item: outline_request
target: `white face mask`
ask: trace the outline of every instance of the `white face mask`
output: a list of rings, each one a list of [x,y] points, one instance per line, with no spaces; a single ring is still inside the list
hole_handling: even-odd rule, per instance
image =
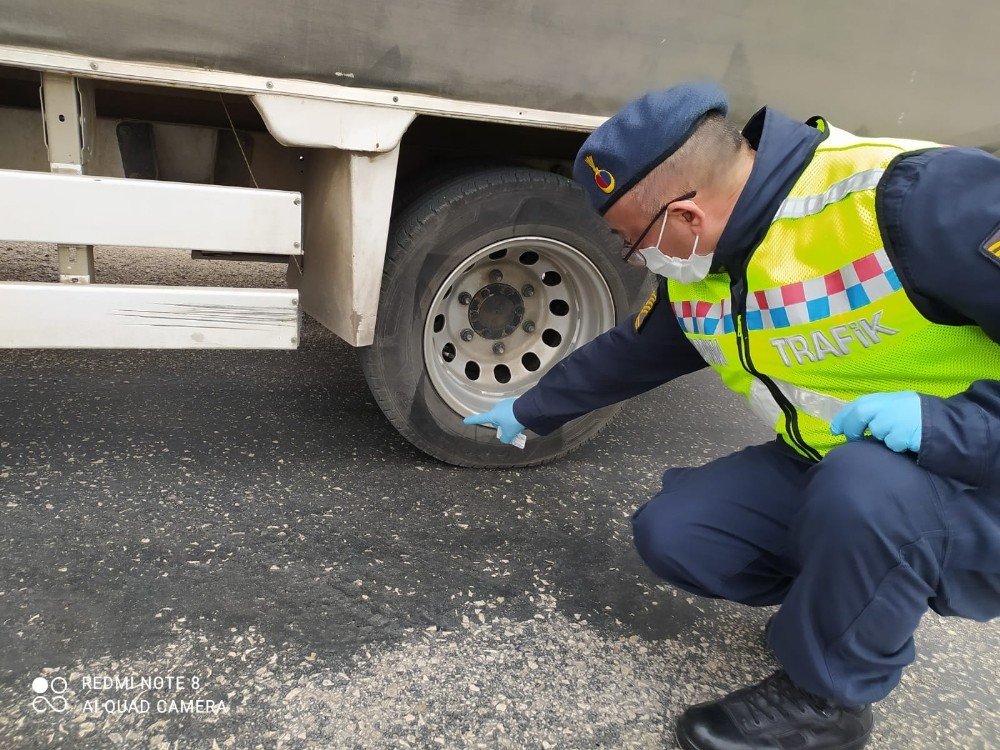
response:
[[[644,248],[637,251],[644,259],[649,270],[658,275],[683,283],[692,283],[703,280],[709,273],[714,253],[705,255],[698,255],[696,251],[700,237],[696,234],[694,245],[691,254],[688,258],[679,258],[665,255],[657,248],[662,239],[665,220],[657,242],[654,246]]]

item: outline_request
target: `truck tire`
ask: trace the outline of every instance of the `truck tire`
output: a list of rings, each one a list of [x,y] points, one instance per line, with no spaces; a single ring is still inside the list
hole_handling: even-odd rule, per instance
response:
[[[536,465],[559,458],[593,437],[610,419],[617,407],[603,409],[573,421],[546,437],[529,432],[524,450],[498,442],[495,429],[462,424],[463,417],[489,409],[496,401],[525,392],[551,365],[634,311],[646,285],[646,273],[630,268],[616,257],[620,243],[588,205],[581,190],[562,176],[526,168],[500,167],[465,175],[437,186],[396,215],[390,231],[373,346],[359,348],[360,364],[377,403],[397,430],[419,449],[449,464],[471,467],[507,467]]]

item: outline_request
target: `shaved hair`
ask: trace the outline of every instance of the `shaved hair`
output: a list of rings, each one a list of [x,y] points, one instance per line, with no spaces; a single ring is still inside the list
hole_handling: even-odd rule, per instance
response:
[[[719,112],[710,112],[702,117],[692,134],[672,155],[658,165],[632,189],[633,198],[644,211],[652,213],[660,209],[665,201],[693,190],[705,191],[725,184],[737,164],[742,153],[751,147],[737,127]]]

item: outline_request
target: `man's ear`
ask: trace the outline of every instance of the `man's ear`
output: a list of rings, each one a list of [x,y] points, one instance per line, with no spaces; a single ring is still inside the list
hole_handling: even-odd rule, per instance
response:
[[[700,231],[704,224],[705,216],[703,209],[696,203],[692,200],[685,200],[673,204],[669,207],[668,211],[683,222],[691,227],[696,233]]]

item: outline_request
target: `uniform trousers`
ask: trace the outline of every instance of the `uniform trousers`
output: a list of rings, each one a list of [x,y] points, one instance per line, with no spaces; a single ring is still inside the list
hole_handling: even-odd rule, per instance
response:
[[[699,467],[671,468],[664,473],[662,490],[632,515],[634,543],[642,559],[659,577],[690,593],[757,606],[780,605],[768,637],[777,659],[798,686],[842,705],[859,705],[882,699],[899,683],[903,670],[915,657],[913,634],[926,611],[984,621],[1000,615],[1000,488],[973,486],[923,469],[912,453],[897,454],[871,438],[837,447],[816,463],[800,460],[776,442],[748,448]]]

